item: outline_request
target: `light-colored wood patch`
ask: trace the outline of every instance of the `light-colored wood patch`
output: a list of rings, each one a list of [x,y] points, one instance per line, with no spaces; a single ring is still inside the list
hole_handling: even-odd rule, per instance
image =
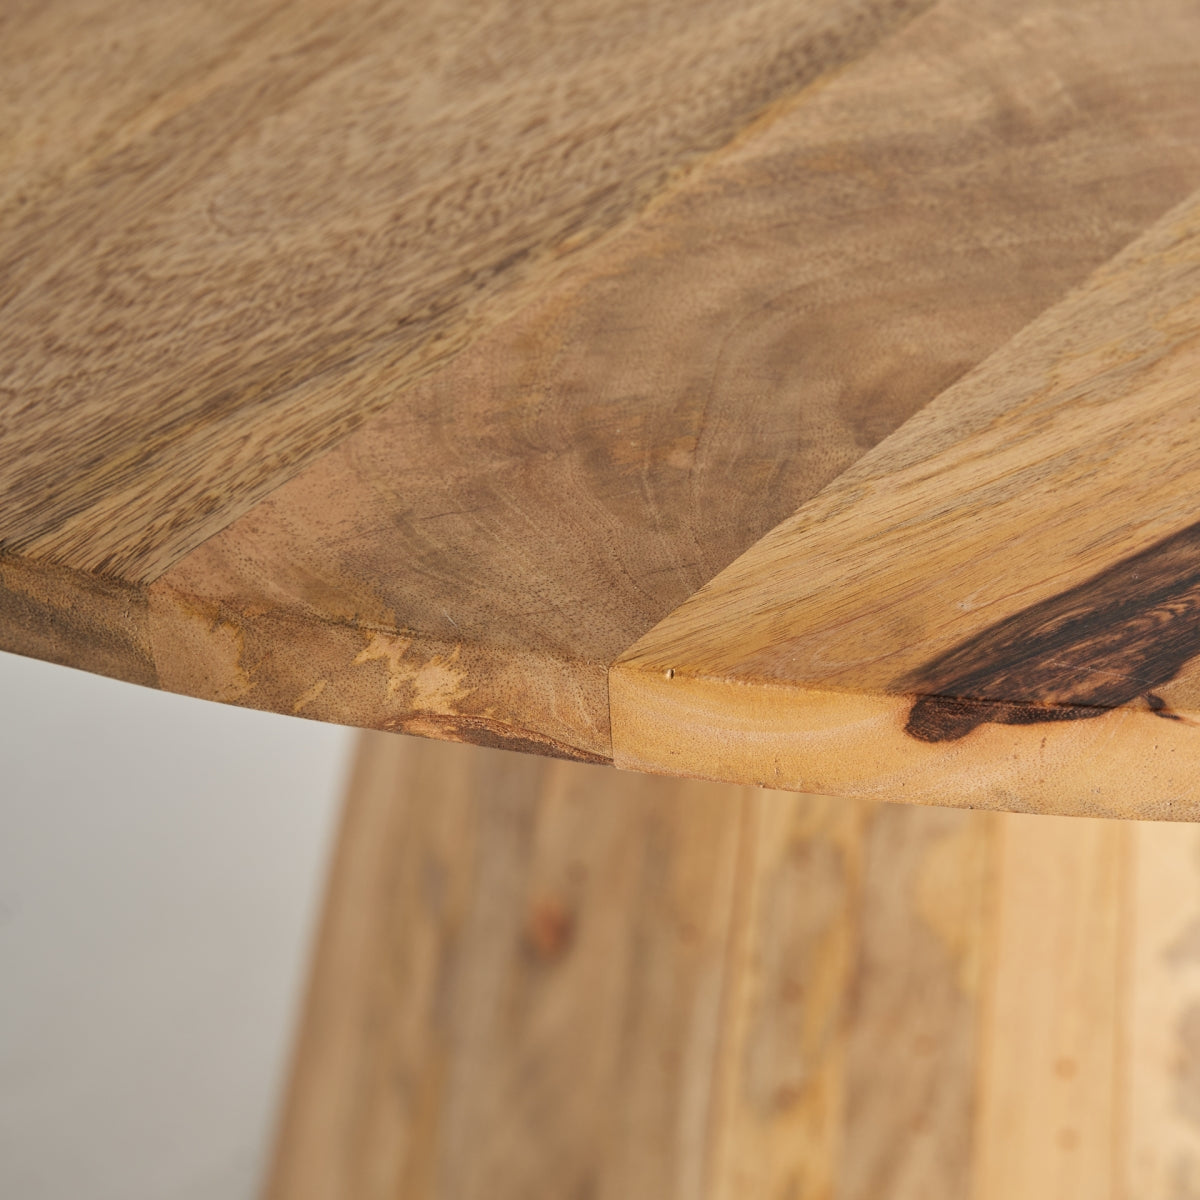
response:
[[[1125,1171],[1121,1180],[1127,1196],[1141,1200],[1187,1200],[1200,1195],[1200,832],[1194,827],[1140,824],[1132,830],[1133,876],[1126,1009],[1122,1032]]]
[[[1129,823],[1006,815],[1000,821],[998,865],[994,894],[988,986],[984,1009],[972,1200],[1008,1200],[1016,1195],[1034,1200],[1119,1200],[1123,1107],[1118,1052],[1129,961],[1124,940],[1131,899],[1128,883],[1129,851],[1133,828]]]

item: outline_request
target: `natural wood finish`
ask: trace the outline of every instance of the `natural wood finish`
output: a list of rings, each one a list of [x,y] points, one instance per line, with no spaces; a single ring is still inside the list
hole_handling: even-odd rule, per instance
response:
[[[995,851],[994,922],[990,935],[990,980],[984,1000],[980,1084],[977,1094],[976,1187],[971,1200],[998,1200],[1044,1194],[1062,1200],[1120,1200],[1129,1111],[1123,1106],[1123,1069],[1138,1065],[1135,1057],[1126,1060],[1119,1040],[1125,1029],[1132,1033],[1125,992],[1137,984],[1126,938],[1134,904],[1129,885],[1131,826],[1121,822],[1050,817],[1009,818],[1001,822]],[[1170,827],[1176,839],[1187,840],[1187,830]],[[1134,1191],[1131,1198],[1164,1193]]]
[[[683,168],[727,141],[770,104],[867,47],[921,5],[919,0],[841,0],[832,6],[761,0],[736,12],[714,0],[659,0],[649,7],[578,0],[542,6],[507,0],[471,4],[311,0],[206,6],[190,0],[74,0],[8,7],[0,33],[0,69],[8,124],[0,168],[0,244],[2,389],[25,418],[6,426],[0,454],[6,549],[143,583],[298,470],[513,302],[511,293],[633,215]]]
[[[615,748],[621,765],[819,791],[1045,811],[1196,819],[1200,814],[1200,742],[1193,733],[1200,708],[1200,526],[1197,522],[1200,341],[1200,198],[1197,194],[898,431],[675,612],[621,659],[611,678]]]
[[[751,546],[1200,184],[1200,12],[1192,0],[766,1],[731,8],[714,0],[403,5],[382,0],[207,7],[184,0],[66,0],[6,7],[0,47],[0,103],[13,118],[0,152],[0,389],[0,646],[194,695],[320,719],[607,761],[613,756],[607,671],[623,652]],[[702,755],[675,768],[773,781],[772,761],[709,765]],[[1020,807],[1040,793],[988,777],[970,801]],[[777,782],[832,790],[858,782],[791,765]],[[909,796],[967,800],[950,774],[941,786],[900,779]],[[666,769],[665,756],[625,740],[621,761]],[[1144,754],[1145,731],[1129,736],[1129,756]]]
[[[807,1196],[962,1200],[968,1181],[980,939],[991,824],[965,813],[846,804],[736,787],[617,774],[591,766],[371,734],[363,743],[338,850],[268,1196],[273,1200],[589,1196],[641,1200]]]
[[[915,810],[884,805],[860,807],[867,816],[859,928],[851,950],[855,964],[846,999],[847,1042],[846,1093],[834,1195],[840,1200],[915,1200],[968,1195],[978,1171],[973,1162],[972,1121],[982,1050],[979,1022],[981,978],[989,937],[989,887],[996,826],[989,818],[947,811]],[[809,904],[808,888],[798,888],[789,901],[798,908]]]
[[[719,1035],[742,812],[727,788],[691,782],[661,787],[656,780],[522,755],[377,735],[363,743],[335,864],[278,1159],[268,1195],[276,1200],[448,1197],[666,1197],[702,1195],[711,1122],[712,1067]]]
[[[851,67],[754,128],[446,369],[400,394],[383,413],[144,588],[130,589],[139,624],[128,672],[174,690],[312,717],[601,759],[611,755],[605,671],[628,645],[962,372],[988,354],[1200,181],[1200,68],[1180,51],[1198,26],[1193,4],[1156,0],[1153,20],[1116,5],[1054,7],[1029,1],[989,8],[949,2],[925,13]],[[50,621],[69,661],[80,600]]]
[[[1200,1178],[1200,831],[1191,827],[889,805],[607,772],[595,767],[381,735],[366,735],[351,791],[268,1194],[271,1200],[508,1200],[586,1195],[634,1200],[1181,1200]]]
[[[1121,1180],[1127,1196],[1181,1200],[1200,1191],[1200,873],[1200,829],[1141,823],[1131,829],[1130,880],[1132,903],[1126,925],[1129,988],[1120,1035],[1125,1068],[1119,1081],[1122,1099],[1124,1165]]]
[[[0,112],[7,118],[0,160],[1,394],[22,420],[5,422],[0,449],[4,549],[144,583],[326,449],[514,302],[514,289],[544,279],[586,244],[634,215],[678,173],[729,140],[766,107],[868,47],[929,0],[758,1],[734,10],[718,0],[657,0],[648,6],[583,0],[404,3],[399,0],[243,0],[210,5],[190,0],[22,0],[0,15]]]

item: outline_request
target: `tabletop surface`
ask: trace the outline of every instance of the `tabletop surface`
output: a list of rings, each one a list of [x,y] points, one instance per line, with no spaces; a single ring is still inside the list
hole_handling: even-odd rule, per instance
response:
[[[307,717],[677,773],[884,799],[1110,815],[1200,817],[1200,544],[1195,507],[1200,305],[1200,109],[1200,11],[1192,0],[852,0],[483,2],[19,0],[0,19],[0,648],[197,696]]]

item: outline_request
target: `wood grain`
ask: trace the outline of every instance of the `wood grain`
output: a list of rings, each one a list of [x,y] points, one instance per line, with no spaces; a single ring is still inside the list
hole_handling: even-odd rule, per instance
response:
[[[617,774],[590,766],[372,734],[364,739],[336,859],[270,1185],[271,1200],[408,1197],[516,1199],[581,1195],[639,1200],[811,1196],[960,1200],[969,1184],[978,979],[991,823],[964,813],[848,804],[730,786]]]
[[[1193,2],[886,0],[725,5],[699,0],[620,5],[325,3],[224,8],[114,0],[6,7],[0,95],[11,120],[0,154],[0,563],[0,646],[212,699],[322,719],[602,761],[613,757],[608,671],[617,658],[687,598],[1200,184],[1200,16]],[[1038,792],[987,778],[987,802],[1016,807]],[[777,782],[833,790],[856,782],[787,768]],[[953,755],[988,731],[914,749]],[[774,780],[774,764],[758,759],[736,778]],[[977,668],[954,660],[929,677],[954,679]],[[1154,678],[1144,703],[1174,702]],[[896,790],[940,799],[911,779]],[[685,769],[725,775],[701,756]]]
[[[618,762],[816,790],[1050,811],[1188,818],[1200,815],[1197,654],[1197,477],[1194,446],[1200,425],[1195,386],[1200,357],[1200,195],[1180,206],[1067,300],[1046,313],[664,621],[616,666],[611,686]]]
[[[330,446],[515,302],[514,297],[568,262],[582,247],[632,217],[676,176],[734,137],[763,110],[867,49],[929,0],[756,0],[733,9],[714,0],[532,4],[510,0],[312,0],[209,5],[182,0],[59,0],[5,6],[0,31],[0,325],[0,488],[5,498],[0,547],[64,565],[147,581]]]
[[[374,734],[364,736],[333,873],[268,1196],[275,1200],[615,1197],[630,1200],[1186,1200],[1200,1179],[1200,835],[1192,826],[972,812],[821,797],[610,772],[591,766]]]
[[[702,1197],[711,1114],[712,1065],[719,1035],[741,821],[740,790],[689,782],[661,787],[659,781],[520,755],[379,735],[364,742],[333,874],[276,1167],[266,1194],[274,1200],[405,1197]]]
[[[1125,1067],[1121,1077],[1124,1163],[1120,1181],[1127,1196],[1184,1200],[1200,1192],[1200,942],[1200,833],[1195,828],[1141,823],[1131,828],[1129,849],[1131,904],[1126,922],[1129,958],[1125,1016],[1120,1031],[1120,1048]]]
[[[1162,1],[1151,24],[1122,6],[942,5],[916,19],[873,52],[746,135],[546,293],[157,579],[150,590],[150,635],[163,687],[330,720],[602,759],[611,755],[606,670],[622,651],[756,540],[1200,182],[1200,75],[1179,49],[1197,34],[1195,6]]]
[[[1063,1200],[1121,1200],[1129,1114],[1123,1107],[1124,1074],[1138,1060],[1125,1058],[1122,1036],[1133,1030],[1126,991],[1137,984],[1127,929],[1136,907],[1129,880],[1132,825],[1114,821],[1011,816],[999,823],[987,983],[982,1013],[981,1060],[976,1113],[976,1186],[972,1200],[1006,1200],[1010,1197],[1040,1195]],[[1187,836],[1185,829],[1171,828],[1176,837]]]
[[[855,967],[855,948],[860,921],[866,810],[819,800],[799,808],[786,796],[747,789],[738,798],[730,789],[724,803],[738,803],[743,815],[743,835],[729,953],[726,958],[722,1037],[713,1060],[714,1096],[710,1137],[711,1175],[706,1195],[734,1198],[751,1195],[831,1195],[836,1186],[847,1056],[846,1016]]]
[[[743,854],[734,945],[728,968],[725,1038],[718,1069],[720,1103],[714,1137],[719,1149],[710,1195],[725,1200],[762,1197],[834,1197],[838,1200],[934,1200],[968,1195],[971,1187],[974,1096],[980,1062],[979,1001],[986,943],[994,823],[987,817],[758,791],[751,793],[747,840],[754,853]]]
[[[861,914],[847,1014],[846,1096],[834,1195],[840,1200],[918,1200],[925,1197],[967,1196],[978,1183],[973,1120],[984,1049],[980,1012],[994,903],[993,859],[997,828],[987,816],[884,805],[872,808],[864,845]],[[806,903],[798,893],[792,903]]]

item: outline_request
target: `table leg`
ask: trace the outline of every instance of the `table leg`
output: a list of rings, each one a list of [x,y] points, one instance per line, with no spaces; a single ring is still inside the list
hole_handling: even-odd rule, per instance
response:
[[[267,1194],[270,1200],[561,1200],[756,1200],[964,1200],[1117,1200],[1125,1180],[1164,1180],[1136,1197],[1176,1196],[1159,1147],[1130,1097],[1173,1105],[1154,1056],[1139,1055],[1129,1031],[1164,1005],[1156,972],[1174,970],[1153,946],[1173,886],[1200,919],[1197,831],[1175,825],[1176,839],[1125,824],[862,803],[663,778],[399,736],[365,735],[350,789]],[[1177,866],[1175,883],[1159,879],[1163,855]]]

